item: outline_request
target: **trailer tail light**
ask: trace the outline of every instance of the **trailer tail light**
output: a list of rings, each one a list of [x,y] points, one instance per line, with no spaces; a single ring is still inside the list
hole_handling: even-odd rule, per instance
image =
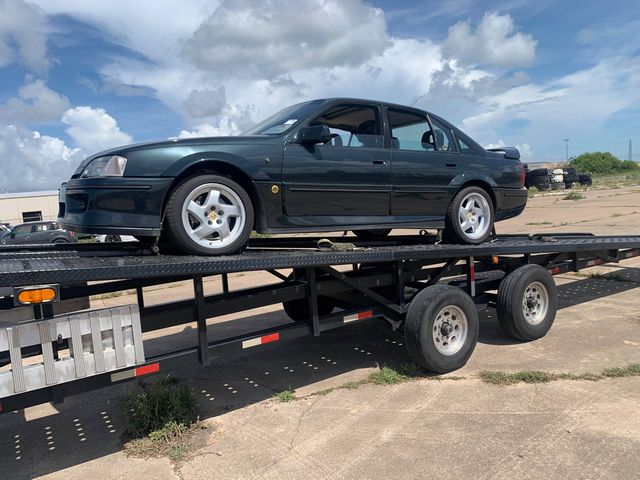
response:
[[[17,305],[29,305],[47,303],[51,303],[58,300],[59,295],[57,286],[40,286],[38,287],[31,287],[14,289],[14,303]]]
[[[526,174],[525,170],[524,165],[522,162],[519,162],[520,168],[520,187],[524,189],[525,183]]]

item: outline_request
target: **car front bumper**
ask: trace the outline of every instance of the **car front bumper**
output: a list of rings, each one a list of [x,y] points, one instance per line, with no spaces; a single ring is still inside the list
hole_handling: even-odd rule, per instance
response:
[[[99,178],[72,179],[60,187],[58,222],[68,230],[85,233],[100,234],[122,234],[142,236],[159,236],[161,229],[161,216],[164,199],[174,178],[139,178],[117,177],[103,177]]]

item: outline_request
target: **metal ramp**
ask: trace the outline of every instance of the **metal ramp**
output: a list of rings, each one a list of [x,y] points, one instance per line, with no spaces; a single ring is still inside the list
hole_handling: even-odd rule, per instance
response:
[[[0,372],[0,398],[31,391],[91,376],[142,364],[145,360],[141,330],[139,309],[137,305],[122,306],[58,316],[48,320],[33,321],[0,329],[0,352],[9,352],[10,362],[10,370]],[[41,347],[42,354],[41,361],[34,363],[34,358],[23,358],[22,348],[37,346]],[[60,343],[68,340],[69,348],[69,356],[56,359],[57,355],[54,351],[54,342]]]

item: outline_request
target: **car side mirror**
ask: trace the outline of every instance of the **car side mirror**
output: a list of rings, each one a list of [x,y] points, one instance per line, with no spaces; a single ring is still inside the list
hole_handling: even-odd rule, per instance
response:
[[[298,131],[297,139],[300,144],[307,145],[312,145],[321,143],[325,143],[331,140],[331,133],[329,128],[325,125],[315,125],[311,126],[307,126]]]

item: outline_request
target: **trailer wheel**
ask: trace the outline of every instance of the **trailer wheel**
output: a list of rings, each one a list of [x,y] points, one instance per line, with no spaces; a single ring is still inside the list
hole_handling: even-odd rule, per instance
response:
[[[425,369],[438,373],[446,373],[460,368],[466,364],[476,346],[479,330],[479,321],[476,307],[471,297],[459,288],[448,285],[433,285],[422,290],[415,296],[410,305],[406,317],[404,329],[405,340],[408,351],[413,360]]]
[[[547,333],[553,324],[557,309],[557,291],[555,283],[550,273],[539,265],[529,264],[518,268],[506,276],[499,285],[497,303],[497,314],[501,327],[511,336],[519,340],[528,341],[539,339]]]

